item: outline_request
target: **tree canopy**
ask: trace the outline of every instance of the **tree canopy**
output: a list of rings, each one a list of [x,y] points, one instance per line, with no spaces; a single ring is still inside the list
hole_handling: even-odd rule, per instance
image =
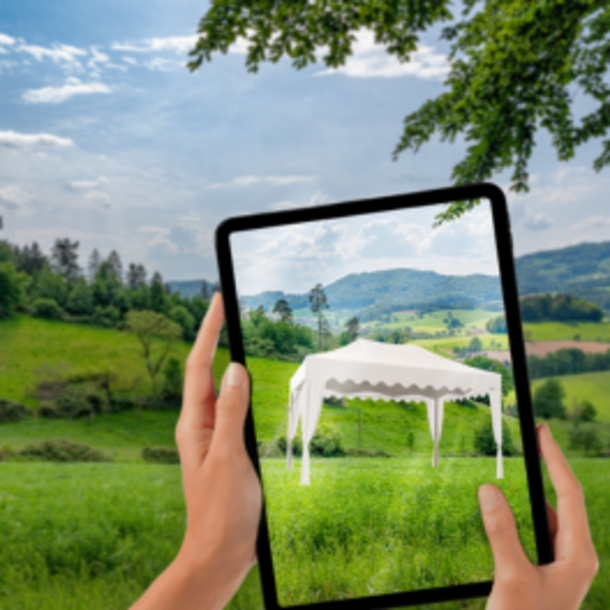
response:
[[[198,42],[191,52],[190,71],[194,71],[218,52],[225,53],[239,38],[247,41],[246,68],[255,73],[262,62],[289,57],[297,70],[316,62],[319,57],[329,68],[341,67],[352,53],[357,32],[364,27],[374,33],[376,42],[385,45],[388,53],[405,63],[418,47],[421,33],[439,22],[451,22],[442,30],[441,39],[450,43],[450,68],[442,95],[428,101],[405,118],[403,132],[392,154],[395,160],[406,150],[416,152],[435,135],[451,143],[461,136],[468,144],[465,156],[453,169],[451,177],[457,185],[483,181],[506,169],[512,167],[511,189],[517,192],[528,192],[528,164],[540,129],[548,131],[559,160],[566,161],[574,157],[577,147],[591,140],[601,140],[601,151],[592,165],[597,172],[610,163],[610,85],[607,78],[610,61],[610,3],[602,0],[464,0],[460,13],[451,13],[449,0],[358,0],[321,0],[313,3],[306,0],[212,0],[210,8],[200,21]],[[476,200],[452,203],[437,217],[438,223],[456,218],[476,205]],[[577,113],[574,104],[577,95],[586,100],[584,113]]]

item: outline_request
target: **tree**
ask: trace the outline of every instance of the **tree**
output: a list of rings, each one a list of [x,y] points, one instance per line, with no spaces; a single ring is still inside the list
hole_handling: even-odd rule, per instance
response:
[[[534,414],[545,419],[554,418],[565,419],[566,409],[563,403],[563,399],[565,396],[565,390],[559,381],[553,378],[550,378],[535,390],[533,400],[533,404]]]
[[[482,350],[483,346],[482,342],[479,337],[474,336],[471,340],[468,347],[470,352],[478,352]]]
[[[121,285],[123,282],[123,269],[122,262],[119,255],[116,250],[112,250],[110,253],[106,262],[111,268],[115,276]]]
[[[73,242],[68,238],[63,239],[56,239],[51,251],[51,266],[54,271],[60,273],[68,283],[72,283],[79,277],[81,270],[78,264],[78,252],[79,242],[75,241]]]
[[[318,319],[318,352],[321,352],[322,334],[323,336],[325,318],[323,312],[329,308],[326,295],[322,285],[318,283],[309,293],[310,309],[314,315],[316,315]]]
[[[482,455],[495,456],[497,453],[497,445],[493,431],[492,422],[489,420],[481,423],[475,430],[474,435],[474,448],[477,453]],[[508,425],[502,425],[502,451],[503,455],[508,456],[516,455],[517,451],[514,445],[511,432]]]
[[[23,287],[24,275],[17,272],[12,262],[8,261],[6,262],[0,262],[0,318],[11,316],[13,308],[19,304],[23,297]]]
[[[162,314],[151,311],[130,311],[126,317],[126,329],[135,334],[140,343],[147,371],[150,376],[153,392],[157,393],[157,377],[171,349],[173,342],[181,337],[182,333],[181,328]]]
[[[95,279],[99,270],[102,261],[98,250],[95,248],[92,252],[89,258],[88,265],[88,279],[91,284]]]
[[[147,273],[145,268],[143,264],[138,264],[130,263],[128,268],[126,280],[127,287],[131,290],[138,290],[146,285]]]
[[[514,381],[512,373],[510,369],[499,361],[497,360],[491,359],[483,355],[479,355],[469,358],[464,359],[465,364],[472,367],[501,374],[502,380],[502,396],[505,397],[514,387]]]
[[[293,313],[292,309],[289,304],[285,299],[279,299],[275,304],[273,309],[273,313],[278,314],[282,322],[289,324],[293,324]]]
[[[357,316],[354,316],[348,320],[345,324],[345,329],[349,336],[351,342],[355,341],[358,338],[360,329],[359,320]]]
[[[192,340],[194,337],[194,328],[195,322],[194,318],[187,309],[187,308],[181,305],[174,306],[169,313],[169,318],[174,322],[179,325],[182,330],[182,335],[185,340]]]
[[[610,40],[610,6],[606,0],[576,0],[525,3],[521,0],[465,0],[457,18],[450,12],[451,0],[413,2],[409,0],[312,2],[249,0],[214,0],[199,24],[199,37],[187,66],[192,72],[211,60],[214,53],[225,52],[240,37],[247,43],[246,64],[248,71],[257,72],[260,63],[289,57],[297,70],[316,62],[316,51],[323,52],[322,60],[330,69],[344,65],[352,50],[356,32],[362,28],[373,31],[376,42],[386,44],[387,52],[403,62],[408,61],[417,48],[421,32],[442,22],[451,21],[442,31],[441,38],[451,43],[450,70],[445,81],[445,91],[405,117],[402,136],[393,152],[394,160],[407,149],[416,152],[436,135],[451,143],[460,135],[469,143],[465,158],[453,168],[452,179],[459,185],[485,180],[511,166],[511,191],[528,192],[528,164],[540,128],[547,130],[561,162],[573,158],[577,147],[591,140],[601,139],[602,150],[592,165],[597,172],[610,163],[610,139],[605,139],[610,125],[609,101],[610,93],[608,47]],[[461,201],[450,204],[437,218],[438,223],[456,218],[480,202]],[[586,112],[575,111],[574,102],[577,93],[588,102]]]
[[[65,303],[68,292],[67,282],[62,274],[53,272],[48,265],[45,265],[38,276],[33,292],[35,298],[42,299],[53,299],[61,308]]]
[[[48,259],[41,250],[37,242],[33,242],[31,246],[26,245],[18,251],[17,249],[17,260],[16,265],[18,270],[23,272],[32,277],[38,276],[45,264],[48,264]]]
[[[159,272],[155,272],[152,277],[150,289],[150,301],[152,310],[161,313],[165,313],[168,309],[169,304],[168,300],[168,296],[164,288],[161,274]]]
[[[200,291],[199,295],[202,300],[207,301],[210,299],[210,291],[209,286],[206,280],[202,280]]]
[[[180,401],[182,397],[184,379],[181,362],[176,357],[169,357],[163,369],[163,373],[164,377],[161,392],[162,397],[166,400],[171,401]]]
[[[76,315],[90,315],[94,311],[93,301],[90,289],[84,278],[80,277],[75,283],[68,296],[65,309],[70,313]]]

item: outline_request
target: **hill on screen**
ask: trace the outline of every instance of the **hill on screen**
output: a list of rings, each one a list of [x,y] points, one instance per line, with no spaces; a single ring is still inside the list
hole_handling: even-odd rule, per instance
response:
[[[409,269],[393,269],[380,271],[348,275],[324,287],[330,306],[334,309],[358,310],[376,305],[401,305],[407,307],[417,307],[424,303],[456,308],[461,307],[480,307],[486,304],[499,302],[503,299],[499,277],[480,274],[464,276],[442,275],[434,272]],[[293,309],[309,308],[308,292],[301,294],[288,294],[281,291],[267,291],[259,294],[242,296],[241,301],[248,310],[263,305],[267,310],[272,309],[278,299],[286,299]]]

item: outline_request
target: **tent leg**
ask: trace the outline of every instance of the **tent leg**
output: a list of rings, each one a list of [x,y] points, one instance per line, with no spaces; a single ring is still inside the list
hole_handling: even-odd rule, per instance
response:
[[[439,449],[438,445],[439,433],[439,419],[438,398],[434,398],[434,402],[434,451],[433,466],[438,468],[439,462]]]
[[[288,441],[287,452],[287,469],[291,469],[292,467],[292,441]]]

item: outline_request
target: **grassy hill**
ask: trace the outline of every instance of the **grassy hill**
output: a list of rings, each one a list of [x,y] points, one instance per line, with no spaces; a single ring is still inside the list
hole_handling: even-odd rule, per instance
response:
[[[522,295],[534,293],[559,292],[579,296],[597,304],[606,311],[610,311],[610,242],[584,243],[560,249],[537,252],[516,258],[516,266],[519,291]]]
[[[581,374],[556,377],[562,384],[566,392],[566,397],[564,403],[568,409],[572,409],[573,401],[589,400],[595,407],[597,411],[597,419],[600,421],[610,422],[610,372],[603,372],[585,373]],[[533,391],[547,380],[545,379],[537,379],[532,382],[532,387]]]
[[[325,291],[331,308],[358,310],[377,304],[385,305],[406,304],[421,302],[445,303],[449,307],[457,307],[456,303],[467,302],[478,305],[488,302],[500,301],[502,297],[499,277],[480,274],[473,274],[466,276],[441,275],[434,272],[411,269],[393,269],[387,270],[348,275],[326,286]],[[307,308],[309,303],[307,294],[286,294],[280,291],[268,291],[257,295],[243,296],[242,301],[249,309],[262,305],[269,311],[278,299],[285,298],[293,309]]]
[[[526,340],[533,341],[574,340],[572,339],[587,341],[610,342],[610,323],[576,322],[569,324],[557,322],[541,322],[539,323],[523,323],[523,329]]]

